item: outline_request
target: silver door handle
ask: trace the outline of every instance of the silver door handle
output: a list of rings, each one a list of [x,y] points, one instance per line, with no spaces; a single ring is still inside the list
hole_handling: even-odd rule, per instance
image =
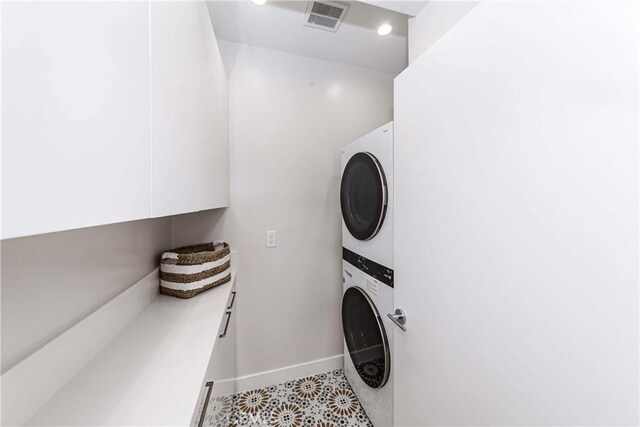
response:
[[[399,309],[396,309],[394,314],[387,314],[387,317],[392,320],[393,323],[397,326],[403,331],[407,330],[406,326],[404,326],[406,323],[406,316],[403,310],[398,308]]]
[[[220,336],[219,334],[219,338],[225,338],[226,336],[229,325],[230,320],[232,313],[231,311],[228,311],[225,313],[227,317],[225,325],[224,331]]]
[[[203,427],[203,424],[205,417],[209,401],[211,396],[213,384],[215,384],[211,381],[206,383],[205,387],[209,388],[208,389],[203,406],[202,412],[199,420],[198,427]]]
[[[232,297],[231,301],[227,309],[231,309],[233,306],[235,301],[236,295],[236,291],[232,291],[231,293]]]

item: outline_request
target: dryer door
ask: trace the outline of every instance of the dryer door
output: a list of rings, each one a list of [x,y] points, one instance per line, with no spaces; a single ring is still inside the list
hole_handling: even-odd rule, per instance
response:
[[[379,388],[385,385],[388,379],[390,370],[390,352],[387,338],[383,323],[373,302],[363,289],[356,287],[350,287],[344,294],[342,305],[342,319],[345,341],[356,370],[364,382],[372,388]]]
[[[346,227],[353,236],[360,240],[368,240],[374,237],[378,232],[383,223],[387,207],[387,186],[384,172],[378,160],[369,152],[359,152],[350,158],[344,169],[341,182],[340,197],[342,214]]]

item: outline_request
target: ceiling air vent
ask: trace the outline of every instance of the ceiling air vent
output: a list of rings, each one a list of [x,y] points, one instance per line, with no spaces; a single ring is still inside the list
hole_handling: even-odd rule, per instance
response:
[[[349,5],[325,1],[313,1],[308,4],[304,19],[304,25],[311,27],[325,30],[335,32],[344,18]]]

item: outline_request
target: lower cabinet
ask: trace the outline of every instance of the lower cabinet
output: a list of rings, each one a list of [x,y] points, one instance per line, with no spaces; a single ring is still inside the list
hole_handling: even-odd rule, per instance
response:
[[[237,323],[236,318],[238,302],[238,294],[235,283],[227,302],[225,314],[218,329],[216,341],[202,386],[199,399],[192,420],[191,425],[195,427],[231,424],[230,416],[232,411],[232,397],[235,392],[236,364],[236,333]],[[225,424],[225,420],[230,421]]]

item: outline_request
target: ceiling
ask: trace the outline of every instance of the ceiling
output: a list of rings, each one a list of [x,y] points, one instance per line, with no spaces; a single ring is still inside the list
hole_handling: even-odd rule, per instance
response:
[[[421,1],[413,0],[409,1],[395,0],[360,0],[360,1],[391,10],[398,12],[403,13],[410,16],[415,16],[427,5],[428,1]]]
[[[302,25],[308,1],[279,1],[269,0],[265,5],[259,6],[248,0],[242,1],[209,1],[209,8],[216,37],[228,41],[284,51],[304,56],[318,58],[398,74],[407,66],[407,37],[408,15],[359,1],[341,1],[341,3],[350,5],[345,17],[337,32],[331,32]],[[392,34],[385,36],[379,36],[376,29],[383,23],[393,24]]]

